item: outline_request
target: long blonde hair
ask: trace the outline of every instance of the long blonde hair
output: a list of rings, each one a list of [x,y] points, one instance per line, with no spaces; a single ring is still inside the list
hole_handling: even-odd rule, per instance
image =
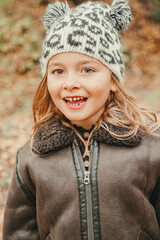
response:
[[[99,125],[106,129],[111,135],[118,139],[124,138],[126,139],[131,137],[136,134],[138,129],[140,129],[145,133],[155,135],[155,131],[159,126],[156,115],[150,111],[144,108],[140,107],[137,103],[134,98],[125,88],[125,87],[120,84],[118,80],[114,74],[112,74],[112,79],[115,83],[119,89],[115,93],[111,92],[107,100],[106,105],[105,111],[102,117],[102,121],[100,121]],[[53,102],[47,87],[47,74],[46,74],[39,85],[34,97],[33,104],[33,113],[34,121],[33,132],[32,137],[36,131],[41,124],[47,123],[55,118],[59,118],[66,122],[70,122],[57,108]],[[107,125],[108,123],[125,128],[127,133],[124,135],[118,135],[115,133],[110,131]]]

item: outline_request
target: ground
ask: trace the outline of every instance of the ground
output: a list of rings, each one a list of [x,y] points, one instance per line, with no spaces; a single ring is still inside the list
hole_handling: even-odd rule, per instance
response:
[[[32,1],[30,0],[2,0],[0,4],[0,95],[0,185],[0,240],[1,240],[1,233],[4,209],[8,189],[11,179],[11,175],[14,168],[16,151],[28,140],[31,133],[33,121],[32,116],[32,100],[36,89],[41,79],[41,76],[38,64],[41,52],[41,46],[44,35],[44,28],[42,24],[42,18],[47,1],[37,0]],[[151,19],[150,15],[153,15],[153,6],[149,0],[135,0],[130,3],[133,13],[133,21],[128,30],[122,34],[122,38],[123,52],[126,65],[126,84],[129,89],[134,92],[137,100],[159,114],[160,112],[160,61],[160,25]],[[69,2],[70,6],[74,6],[73,2]]]

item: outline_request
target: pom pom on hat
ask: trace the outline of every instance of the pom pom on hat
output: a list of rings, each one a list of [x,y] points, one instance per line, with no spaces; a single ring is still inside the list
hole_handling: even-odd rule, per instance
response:
[[[69,11],[70,9],[67,2],[63,3],[58,1],[57,2],[49,4],[46,10],[43,21],[44,25],[47,31],[48,30],[49,30],[55,22],[57,19],[58,18],[59,18]]]
[[[126,0],[114,0],[111,6],[110,16],[111,16],[113,26],[118,30],[122,30],[123,31],[127,30],[127,28],[132,19],[131,10],[128,4],[128,1]]]

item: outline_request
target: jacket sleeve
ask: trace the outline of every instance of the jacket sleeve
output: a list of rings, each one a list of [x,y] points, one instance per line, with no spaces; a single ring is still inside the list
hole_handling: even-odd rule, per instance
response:
[[[19,152],[18,150],[17,157],[16,167],[13,175],[11,184],[9,189],[8,198],[6,204],[4,218],[3,229],[3,233],[2,240],[24,240],[28,239],[33,240],[37,240],[41,239],[39,237],[36,216],[36,209],[35,198],[33,194],[27,186],[23,180],[20,170],[19,166],[19,162],[18,155],[19,157]]]
[[[157,183],[157,197],[155,205],[155,209],[157,218],[159,225],[160,228],[160,176],[159,179]]]
[[[157,220],[160,228],[160,176],[157,182],[153,192],[151,196],[151,199],[150,200],[155,209],[156,214],[157,218]]]

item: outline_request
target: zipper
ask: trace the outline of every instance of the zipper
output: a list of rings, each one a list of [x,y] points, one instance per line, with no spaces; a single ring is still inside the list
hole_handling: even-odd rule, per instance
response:
[[[85,187],[86,185],[85,189],[86,187],[86,194],[87,210],[87,218],[88,234],[88,240],[94,240],[94,236],[93,223],[93,218],[92,203],[92,197],[91,188],[91,184],[86,184]]]
[[[86,184],[90,184],[90,171],[85,171],[84,174],[84,182],[83,180],[84,184],[88,185]]]
[[[76,147],[78,153],[79,153],[77,157],[80,165],[80,169],[83,177],[83,182],[85,186],[86,197],[87,215],[87,222],[88,236],[88,240],[94,240],[93,220],[93,216],[92,201],[92,194],[91,183],[92,185],[91,176],[92,178],[91,171],[92,166],[93,150],[93,144],[91,144],[90,155],[89,160],[90,164],[87,171],[86,170],[84,165],[83,160],[81,153],[78,146],[77,149]],[[79,156],[81,157],[78,157]]]

